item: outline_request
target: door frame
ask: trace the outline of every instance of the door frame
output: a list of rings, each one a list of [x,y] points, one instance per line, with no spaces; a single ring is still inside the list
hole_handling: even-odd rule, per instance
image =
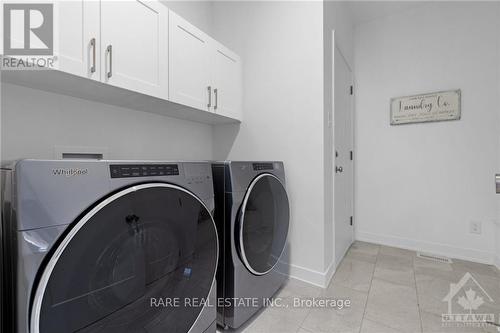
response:
[[[332,245],[334,266],[338,266],[340,262],[337,262],[336,243],[336,226],[337,222],[335,218],[335,185],[335,172],[336,158],[335,153],[336,149],[335,140],[335,128],[336,124],[335,119],[335,53],[338,51],[351,74],[350,83],[354,88],[354,72],[343,52],[341,47],[336,41],[335,34],[335,30],[332,30],[332,38],[331,61],[332,66],[331,71],[331,75],[332,85],[331,89],[332,99],[330,121],[331,148],[330,152],[332,155],[331,171],[332,177],[332,194],[331,201],[333,209],[332,210],[332,216],[333,226],[332,231],[333,235],[333,247]],[[356,227],[354,219],[355,203],[355,160],[354,156],[355,138],[355,104],[354,91],[350,98],[351,98],[350,113],[351,111],[351,129],[353,158],[352,161],[352,211],[351,213],[353,217],[352,236],[352,240],[355,241],[355,231]],[[341,259],[346,255],[343,252]]]

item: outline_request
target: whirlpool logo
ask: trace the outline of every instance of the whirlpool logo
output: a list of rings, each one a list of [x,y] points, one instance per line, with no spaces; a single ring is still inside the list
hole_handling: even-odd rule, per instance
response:
[[[82,176],[88,175],[88,169],[86,168],[56,168],[52,169],[52,174],[55,176],[63,176],[67,177]]]

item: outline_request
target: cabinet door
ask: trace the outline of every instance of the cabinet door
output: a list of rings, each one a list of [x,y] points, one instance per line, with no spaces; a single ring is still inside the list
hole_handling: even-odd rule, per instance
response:
[[[168,99],[168,9],[158,1],[141,1],[137,0],[121,1],[102,0],[101,4],[102,68],[102,81],[109,84],[119,87],[161,98]]]
[[[170,100],[177,103],[203,110],[212,111],[213,97],[210,92],[213,88],[210,83],[211,60],[210,37],[170,10],[169,17],[169,85]]]
[[[213,74],[214,96],[214,109],[216,113],[232,118],[241,120],[242,116],[242,67],[240,57],[222,45],[214,41],[213,56]]]
[[[49,8],[42,9],[37,6],[45,6],[50,5],[53,25],[53,53],[45,56],[52,58],[52,54],[55,60],[50,68],[59,70],[83,77],[99,80],[99,72],[98,51],[100,34],[99,19],[100,6],[98,1],[75,0],[71,1],[49,0],[45,1],[13,0],[4,5],[27,5],[27,7],[18,7],[15,15],[11,15],[11,26],[17,27],[11,30],[12,45],[21,49],[25,46],[24,23],[27,8],[34,8],[30,13],[30,25],[43,25],[47,23],[44,15],[49,13],[43,11]],[[31,33],[29,39],[34,46],[43,49],[49,47],[46,41],[39,39],[38,35]],[[95,66],[93,61],[94,45],[95,45],[96,59]],[[2,3],[0,11],[4,9]],[[95,43],[90,44],[93,38]]]
[[[99,20],[100,6],[98,1],[74,0],[76,1],[54,1],[54,55],[58,57],[56,63],[59,70],[80,76],[96,80],[100,80],[100,31]]]

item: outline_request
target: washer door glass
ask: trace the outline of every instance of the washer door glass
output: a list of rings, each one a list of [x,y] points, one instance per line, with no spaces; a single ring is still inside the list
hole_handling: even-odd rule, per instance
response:
[[[263,275],[270,271],[276,264],[284,249],[287,237],[289,224],[289,204],[286,192],[284,187],[277,177],[271,174],[261,174],[253,180],[244,198],[240,213],[238,242],[240,253],[242,260],[249,271],[257,275]]]
[[[31,333],[106,332],[188,332],[206,303],[214,278],[217,262],[217,239],[215,226],[209,212],[199,199],[189,192],[173,185],[156,183],[135,186],[122,191],[103,201],[87,214],[65,235],[48,262],[42,275],[34,298],[31,316]],[[188,298],[198,302],[185,303]]]

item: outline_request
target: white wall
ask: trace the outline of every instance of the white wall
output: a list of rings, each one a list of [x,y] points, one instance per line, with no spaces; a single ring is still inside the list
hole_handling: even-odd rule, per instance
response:
[[[214,153],[217,159],[284,160],[287,177],[287,188],[291,203],[291,220],[288,249],[285,258],[289,264],[290,275],[322,285],[324,278],[324,253],[323,130],[323,4],[319,2],[215,2],[214,7],[214,33],[218,39],[241,55],[243,62],[244,94],[244,118],[240,128],[233,126],[216,127],[214,131]]]
[[[22,158],[51,159],[55,157],[55,146],[88,147],[107,147],[110,159],[168,159],[175,160],[212,159],[212,127],[208,125],[171,118],[159,115],[122,108],[9,84],[2,84],[1,99],[1,137],[2,161],[9,161]]]
[[[212,1],[199,1],[185,0],[183,1],[161,0],[162,3],[182,17],[187,20],[198,28],[210,35],[213,33],[213,24]]]
[[[443,2],[430,4],[361,25],[355,30],[356,130],[355,166],[356,184],[356,232],[358,239],[378,242],[485,262],[493,262],[495,247],[495,228],[492,222],[497,218],[496,206],[498,200],[493,190],[493,176],[497,168],[499,147],[498,96],[497,76],[499,63],[497,23],[499,19],[496,3],[462,2]],[[389,126],[389,99],[393,97],[443,90],[462,89],[462,119],[458,121],[394,126]],[[482,235],[469,233],[469,221],[482,221]]]
[[[345,2],[333,1],[324,1],[323,5],[324,31],[324,48],[323,52],[324,56],[324,118],[323,122],[324,144],[324,204],[325,216],[324,239],[325,249],[324,264],[325,270],[330,268],[329,275],[333,274],[334,268],[335,248],[334,225],[334,207],[333,203],[334,197],[334,172],[333,168],[334,162],[333,153],[334,149],[333,110],[334,103],[333,94],[333,82],[332,77],[334,60],[333,53],[332,36],[335,35],[335,43],[342,53],[350,67],[353,68],[353,24],[350,12]],[[331,124],[328,123],[331,118]]]

